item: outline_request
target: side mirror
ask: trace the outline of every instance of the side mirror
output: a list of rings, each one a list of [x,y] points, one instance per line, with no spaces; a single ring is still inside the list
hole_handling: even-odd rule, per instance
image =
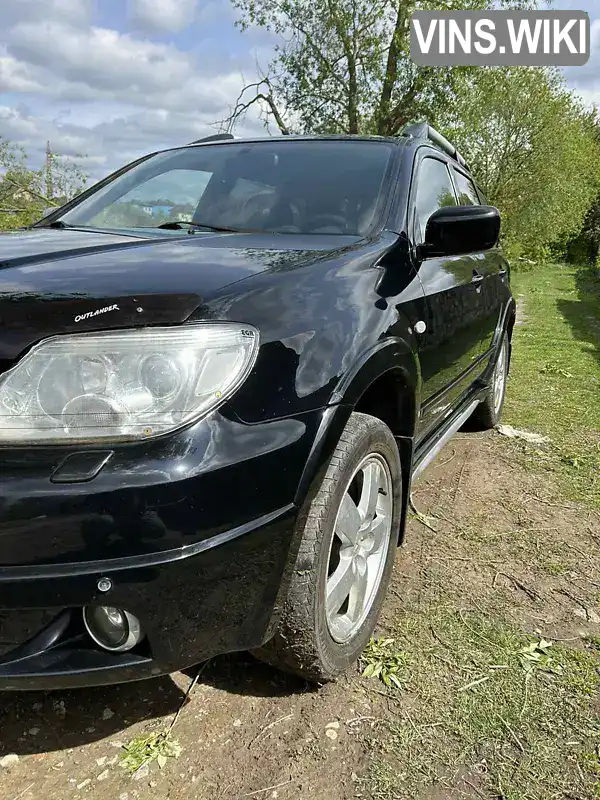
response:
[[[460,255],[491,249],[498,243],[501,221],[498,208],[486,206],[446,206],[435,211],[428,220],[425,235],[425,242],[421,247],[422,257],[434,257]]]

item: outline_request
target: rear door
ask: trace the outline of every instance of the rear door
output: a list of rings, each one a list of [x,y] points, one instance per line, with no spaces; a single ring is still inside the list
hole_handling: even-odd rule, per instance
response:
[[[419,353],[422,375],[421,411],[417,435],[419,440],[423,439],[447,418],[470,390],[473,382],[483,370],[482,356],[489,333],[489,323],[486,314],[482,314],[481,301],[483,279],[481,275],[482,265],[478,254],[460,256],[427,258],[415,264],[425,295],[425,308],[424,331],[419,334]],[[440,207],[457,204],[457,197],[448,161],[442,154],[430,148],[422,148],[417,159],[409,204],[409,230],[412,230],[413,252],[417,253],[416,246],[424,242],[426,225],[430,215]]]
[[[508,283],[507,264],[499,247],[488,251],[474,252],[471,256],[474,263],[474,274],[479,275],[481,279],[478,289],[480,311],[483,323],[481,345],[481,352],[483,356],[490,356],[495,331],[497,330],[504,305],[505,299],[508,295]],[[469,175],[459,167],[452,165],[451,169],[456,187],[459,205],[482,205],[480,197],[473,181]]]

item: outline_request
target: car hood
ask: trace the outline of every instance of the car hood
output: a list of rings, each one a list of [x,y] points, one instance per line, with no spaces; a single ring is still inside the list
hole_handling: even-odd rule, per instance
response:
[[[277,234],[244,234],[144,235],[85,230],[41,228],[0,234],[0,360],[12,360],[31,344],[51,334],[136,326],[180,323],[195,312],[195,318],[210,317],[207,302],[219,289],[267,270],[294,269],[328,253],[339,252],[358,240],[354,237]]]

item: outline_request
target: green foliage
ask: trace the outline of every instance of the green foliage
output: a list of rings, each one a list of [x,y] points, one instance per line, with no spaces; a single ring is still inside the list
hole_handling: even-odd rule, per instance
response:
[[[582,229],[576,237],[571,238],[563,249],[562,255],[572,264],[585,264],[600,268],[600,193],[587,213]],[[600,123],[598,129],[598,137],[600,140]]]
[[[463,89],[457,96],[451,112],[444,117],[444,130],[464,154],[489,200],[500,208],[503,218],[503,238],[512,258],[529,257],[541,262],[549,255],[548,248],[554,242],[567,239],[580,231],[600,186],[600,147],[598,143],[593,112],[586,111],[556,72],[529,68],[484,68],[472,71],[465,79]]]
[[[546,260],[555,241],[564,245],[579,233],[600,187],[600,152],[594,131],[594,114],[585,110],[555,71],[539,69],[515,68],[432,68],[415,66],[410,57],[410,17],[414,10],[480,10],[493,7],[529,9],[539,6],[534,0],[419,0],[327,0],[322,4],[311,4],[303,0],[231,0],[240,13],[238,24],[243,30],[255,25],[278,35],[274,60],[266,66],[261,81],[245,88],[228,122],[230,129],[252,104],[258,103],[268,120],[274,118],[282,132],[399,134],[407,123],[424,118],[441,128],[463,149],[491,202],[499,206],[503,216],[503,238],[509,254],[518,265]],[[600,255],[600,207],[585,242],[592,262]]]
[[[134,773],[145,765],[156,761],[161,769],[165,766],[168,758],[178,758],[181,753],[181,748],[178,742],[170,737],[170,731],[159,731],[144,737],[139,737],[124,746],[120,764],[130,773]]]
[[[362,675],[369,678],[378,678],[388,687],[402,688],[401,676],[403,676],[407,665],[407,658],[405,653],[397,648],[393,639],[388,638],[382,639],[371,638],[361,657]]]
[[[40,219],[44,210],[50,207],[62,205],[82,190],[87,182],[87,175],[72,161],[54,153],[50,153],[44,166],[36,171],[28,167],[26,151],[0,137],[0,230],[9,230],[29,225]]]
[[[541,640],[532,642],[522,647],[518,653],[524,672],[529,676],[536,670],[560,675],[563,671],[562,666],[556,662],[550,653],[552,642],[542,639]]]
[[[93,224],[99,227],[126,228],[129,227],[142,227],[148,225],[152,218],[148,213],[144,212],[142,207],[138,204],[133,202],[119,202],[110,205],[94,216],[93,220]]]
[[[535,8],[536,0],[442,0],[402,0],[327,0],[322,4],[309,3],[304,0],[231,0],[241,14],[238,25],[244,30],[252,26],[261,27],[280,36],[274,59],[266,68],[264,80],[247,88],[257,92],[246,102],[238,102],[231,123],[257,100],[262,104],[268,117],[274,117],[283,132],[377,133],[383,135],[397,135],[408,121],[425,116],[435,122],[440,109],[450,108],[462,77],[469,69],[417,67],[410,58],[410,16],[416,10],[480,10],[500,5],[509,8]]]

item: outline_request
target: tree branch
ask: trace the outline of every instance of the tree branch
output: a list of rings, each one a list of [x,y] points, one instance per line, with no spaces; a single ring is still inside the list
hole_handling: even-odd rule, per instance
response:
[[[346,87],[342,78],[333,70],[332,65],[325,57],[317,44],[313,40],[311,36],[298,21],[295,24],[296,29],[301,33],[317,61],[321,63],[328,75],[334,79],[342,88],[345,92]]]
[[[346,58],[348,69],[347,103],[348,123],[348,132],[356,135],[359,131],[358,104],[358,89],[357,66],[354,50],[343,24],[339,18],[335,4],[328,0],[329,13],[333,21],[336,32],[341,42]]]
[[[392,94],[398,75],[398,60],[400,53],[400,44],[407,17],[406,4],[398,0],[397,15],[393,33],[388,50],[388,54],[384,78],[381,91],[379,107],[377,114],[377,133],[382,134],[388,118],[389,110]]]
[[[36,196],[44,202],[53,205],[53,201],[48,198],[37,191],[30,186],[21,184],[13,179],[9,175],[5,175],[2,181],[11,183],[19,189],[23,191]]]
[[[277,106],[271,91],[267,93],[258,90],[261,86],[266,85],[270,91],[270,85],[269,80],[265,78],[257,82],[249,84],[243,87],[238,97],[232,113],[226,118],[220,121],[220,125],[226,125],[228,131],[231,131],[236,123],[247,111],[251,106],[258,102],[262,102],[266,103],[280,130],[283,135],[290,135],[291,132]],[[248,102],[241,102],[246,91],[253,88],[257,90],[256,94]]]

